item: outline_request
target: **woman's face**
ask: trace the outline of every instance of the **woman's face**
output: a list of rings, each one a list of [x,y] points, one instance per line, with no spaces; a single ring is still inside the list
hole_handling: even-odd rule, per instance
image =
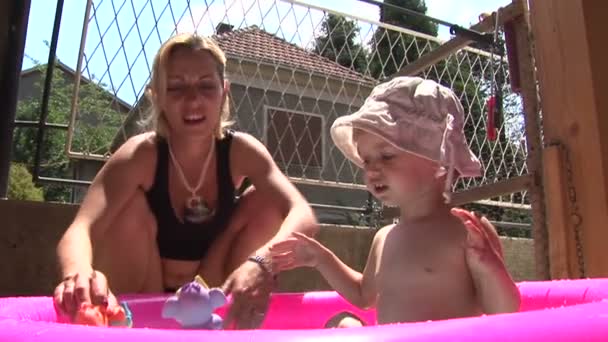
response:
[[[219,75],[217,62],[213,57],[211,53],[205,50],[195,50],[184,47],[177,47],[172,51],[166,66],[166,86],[165,95],[160,104],[163,113],[169,126],[169,130],[175,135],[188,135],[205,136],[213,133],[219,124],[221,109],[227,90]]]

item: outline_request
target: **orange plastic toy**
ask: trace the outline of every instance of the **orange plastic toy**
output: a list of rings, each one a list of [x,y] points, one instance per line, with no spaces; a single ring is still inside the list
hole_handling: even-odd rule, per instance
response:
[[[106,306],[104,305],[94,305],[90,303],[82,303],[74,318],[74,323],[78,324],[103,327],[114,326],[121,326],[128,327],[129,323],[124,308],[119,305]]]

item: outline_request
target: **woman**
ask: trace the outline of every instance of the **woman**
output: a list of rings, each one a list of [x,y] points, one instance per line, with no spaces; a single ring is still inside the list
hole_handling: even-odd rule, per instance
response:
[[[250,328],[260,324],[267,306],[273,278],[267,246],[298,231],[312,236],[317,228],[313,213],[304,198],[280,171],[263,145],[251,135],[229,131],[229,84],[224,78],[226,59],[222,51],[211,39],[183,33],[173,37],[163,44],[155,58],[151,79],[146,94],[152,105],[150,121],[154,130],[132,137],[116,151],[96,176],[73,222],[60,240],[57,249],[62,278],[54,293],[56,306],[68,315],[73,314],[81,302],[90,301],[97,303],[117,301],[113,294],[173,291],[199,273],[210,286],[220,286],[235,298],[227,320],[242,328]],[[239,198],[234,195],[246,178],[253,184]]]

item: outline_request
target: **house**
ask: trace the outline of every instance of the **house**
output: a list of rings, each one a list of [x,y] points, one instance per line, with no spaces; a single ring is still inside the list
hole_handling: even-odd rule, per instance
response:
[[[322,222],[343,223],[354,223],[352,217],[341,212],[320,208],[326,206],[345,206],[362,208],[370,195],[361,187],[354,189],[346,185],[356,182],[361,183],[361,173],[351,164],[347,162],[340,152],[333,144],[329,135],[329,128],[335,118],[352,112],[359,108],[377,81],[286,41],[255,26],[234,30],[229,25],[219,24],[215,38],[227,57],[226,75],[231,84],[231,107],[236,129],[250,133],[263,141],[279,166],[293,181],[311,203],[317,204],[319,218]],[[138,124],[147,110],[143,99],[130,114],[123,126],[123,132],[114,139],[114,149],[130,136],[140,132]]]
[[[51,103],[57,103],[66,113],[59,113],[67,119],[52,123],[66,124],[70,111],[70,100],[61,96],[71,93],[74,83],[76,71],[57,59],[55,66],[56,71],[53,77],[60,77],[63,79],[53,79],[53,87],[51,91]],[[46,65],[39,65],[22,71],[19,84],[18,97],[18,102],[25,102],[31,99],[41,99],[47,70]],[[105,111],[110,110],[115,114],[120,115],[114,121],[121,122],[133,108],[131,106],[85,77],[81,75],[80,84],[81,88],[94,84],[95,101],[103,107]],[[84,156],[70,156],[72,179],[81,180],[90,180],[103,164],[103,162],[95,162]],[[87,121],[86,126],[93,127],[99,124],[99,118],[105,113],[80,113],[82,120]],[[72,194],[72,202],[80,202],[86,189],[74,187]],[[46,137],[49,131],[57,128],[46,128]],[[32,119],[37,122],[38,115]],[[47,176],[43,170],[41,176]],[[59,98],[53,97],[60,93]],[[30,129],[37,129],[35,126]]]

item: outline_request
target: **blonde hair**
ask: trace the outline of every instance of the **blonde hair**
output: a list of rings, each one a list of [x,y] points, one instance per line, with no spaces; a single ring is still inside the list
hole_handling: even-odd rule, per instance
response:
[[[161,137],[167,138],[169,134],[168,123],[160,107],[159,102],[166,94],[167,89],[166,82],[167,77],[166,72],[166,67],[173,51],[179,47],[183,47],[196,51],[208,51],[217,63],[217,72],[224,87],[226,58],[224,53],[213,39],[206,37],[202,37],[192,33],[177,34],[162,44],[154,59],[150,83],[146,87],[145,95],[150,102],[151,106],[148,116],[142,123],[145,127],[154,131]],[[233,123],[230,119],[230,99],[229,94],[225,94],[220,112],[220,119],[214,135],[219,138],[223,137],[225,129],[231,126]]]

